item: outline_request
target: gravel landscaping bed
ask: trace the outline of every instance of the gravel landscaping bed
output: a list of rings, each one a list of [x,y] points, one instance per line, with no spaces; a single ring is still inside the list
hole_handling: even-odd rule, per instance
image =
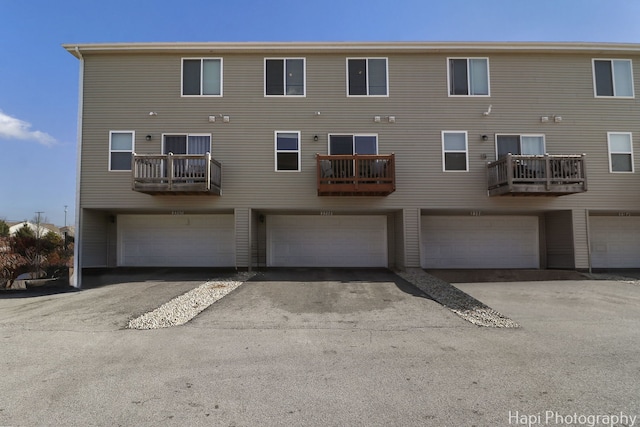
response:
[[[427,273],[420,269],[407,269],[405,272],[396,272],[400,277],[416,286],[434,300],[452,311],[459,316],[473,324],[484,327],[507,328],[519,328],[520,326],[514,321],[508,318],[450,284]]]
[[[636,285],[640,285],[640,279],[635,277],[625,276],[624,273],[620,274],[604,273],[585,273],[585,275],[591,279],[596,280],[609,280],[622,282]]]
[[[256,274],[252,272],[243,272],[237,274],[232,278],[209,281],[186,293],[175,298],[156,309],[141,316],[129,321],[128,326],[129,329],[154,329],[165,328],[185,324],[212,304],[222,298],[248,280]]]

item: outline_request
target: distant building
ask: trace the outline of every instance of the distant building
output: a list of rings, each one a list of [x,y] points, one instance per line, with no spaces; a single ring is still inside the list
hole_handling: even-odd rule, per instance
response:
[[[9,226],[9,235],[12,236],[16,234],[18,230],[25,226],[29,227],[35,234],[41,237],[45,236],[47,233],[52,232],[62,237],[63,235],[62,230],[53,224],[45,223],[41,223],[39,230],[37,225],[29,221],[22,221],[20,222],[6,222]]]

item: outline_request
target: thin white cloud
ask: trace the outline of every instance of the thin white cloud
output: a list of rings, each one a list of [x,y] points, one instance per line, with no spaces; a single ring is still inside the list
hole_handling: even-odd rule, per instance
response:
[[[34,141],[47,146],[51,146],[57,142],[51,135],[37,130],[31,130],[31,124],[22,120],[10,116],[4,113],[0,109],[0,139],[13,139]]]

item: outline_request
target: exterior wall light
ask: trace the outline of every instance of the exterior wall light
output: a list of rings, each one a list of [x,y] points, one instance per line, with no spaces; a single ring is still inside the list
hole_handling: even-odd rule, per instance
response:
[[[490,138],[487,137],[489,136],[485,134],[481,136],[482,141],[486,141]]]
[[[148,136],[147,134],[145,138],[146,140],[147,141],[151,141],[152,137],[149,133]]]
[[[318,135],[314,135],[313,140],[317,142],[319,139]]]

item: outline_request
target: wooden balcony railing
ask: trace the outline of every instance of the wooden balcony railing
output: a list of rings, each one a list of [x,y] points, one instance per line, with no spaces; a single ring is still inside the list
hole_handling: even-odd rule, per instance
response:
[[[203,155],[175,155],[171,153],[164,155],[138,155],[134,153],[132,161],[132,190],[154,195],[165,194],[198,194],[221,195],[221,163],[211,158],[210,152]]]
[[[386,155],[323,155],[317,154],[317,190],[318,196],[386,196],[395,191],[395,167],[394,154]]]
[[[488,179],[488,190],[490,196],[524,196],[535,195],[558,196],[579,193],[587,191],[587,184],[585,155],[513,155],[509,154],[504,157],[487,165]]]

